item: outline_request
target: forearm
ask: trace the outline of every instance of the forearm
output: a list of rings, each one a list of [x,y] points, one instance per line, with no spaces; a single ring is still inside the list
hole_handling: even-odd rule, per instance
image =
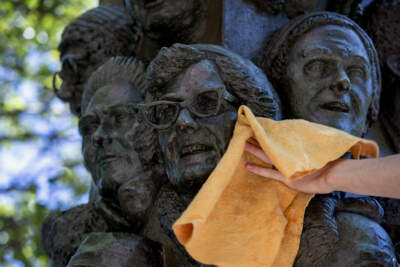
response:
[[[334,162],[326,174],[326,178],[327,182],[332,189],[336,191],[342,191],[360,194],[396,198],[400,198],[400,154],[386,157],[374,159],[354,160],[341,160]]]

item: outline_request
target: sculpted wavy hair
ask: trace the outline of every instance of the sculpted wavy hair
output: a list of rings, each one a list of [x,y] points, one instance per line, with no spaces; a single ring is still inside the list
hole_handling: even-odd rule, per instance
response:
[[[370,124],[377,120],[379,109],[379,102],[381,87],[381,76],[378,58],[376,50],[371,40],[362,28],[350,19],[345,16],[336,13],[328,12],[316,12],[297,17],[289,22],[280,29],[272,34],[266,41],[259,64],[281,96],[285,98],[285,89],[288,88],[285,77],[288,64],[288,58],[290,50],[297,40],[308,32],[315,28],[327,25],[336,25],[348,28],[354,31],[360,38],[363,43],[368,54],[371,66],[371,75],[373,82],[373,90],[372,101],[368,113],[367,121]]]
[[[148,87],[147,89],[150,94],[150,99],[145,99],[151,101],[155,100],[162,96],[165,92],[167,83],[174,79],[186,69],[190,66],[206,59],[214,62],[225,85],[228,91],[239,99],[240,105],[246,105],[258,116],[263,116],[279,120],[281,116],[280,102],[278,97],[271,85],[261,70],[248,60],[242,58],[236,54],[222,47],[213,45],[192,45],[176,44],[169,48],[163,48],[156,57],[149,65],[146,78]]]
[[[84,87],[92,71],[93,71],[110,57],[115,56],[135,56],[136,48],[140,40],[141,32],[138,26],[132,22],[127,21],[124,8],[121,5],[109,4],[107,5],[102,5],[86,12],[74,20],[64,29],[61,42],[58,47],[62,61],[66,60],[73,61],[74,73],[67,72],[63,72],[63,82],[68,81],[70,86],[64,86],[56,91],[56,95],[62,100],[71,104],[71,110],[79,117],[81,110],[80,104]],[[80,59],[75,58],[70,49],[79,50]]]
[[[101,52],[109,56],[122,55],[132,55],[140,37],[138,26],[126,20],[126,15],[123,6],[112,4],[99,6],[84,13],[68,25],[64,30],[62,34],[62,40],[58,48],[62,57],[68,48],[69,46],[80,45],[85,46],[89,54],[93,54]]]

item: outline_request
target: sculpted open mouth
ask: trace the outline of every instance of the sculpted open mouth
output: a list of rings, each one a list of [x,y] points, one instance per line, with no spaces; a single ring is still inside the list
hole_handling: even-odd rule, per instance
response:
[[[333,101],[321,105],[320,108],[325,109],[331,111],[337,112],[348,113],[350,112],[350,108],[349,107],[345,102],[337,101]]]
[[[194,144],[192,145],[188,145],[183,147],[180,153],[181,158],[185,157],[186,156],[193,155],[205,152],[208,152],[213,150],[213,147],[208,145],[198,144]]]

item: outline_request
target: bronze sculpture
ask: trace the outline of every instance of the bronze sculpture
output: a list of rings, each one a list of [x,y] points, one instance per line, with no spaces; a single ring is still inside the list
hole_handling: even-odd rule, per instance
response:
[[[227,147],[237,116],[237,109],[242,103],[250,106],[256,114],[280,119],[280,108],[278,98],[263,73],[255,65],[222,47],[209,45],[188,45],[176,44],[171,47],[162,49],[154,60],[149,65],[147,76],[148,84],[146,101],[140,108],[148,123],[158,130],[159,136],[159,141],[165,164],[166,171],[169,182],[162,187],[156,203],[153,215],[160,225],[165,236],[170,241],[161,240],[160,234],[155,234],[154,226],[145,227],[146,236],[167,246],[176,254],[181,266],[199,266],[196,262],[188,256],[176,239],[172,231],[172,224],[178,218],[197,192],[202,184],[215,167]]]
[[[182,0],[178,1],[165,0],[161,1],[131,0],[125,0],[125,5],[131,18],[139,21],[144,31],[149,38],[155,40],[164,46],[168,46],[174,43],[194,43],[199,42],[205,30],[205,25],[206,21],[205,17],[208,6],[208,0],[194,0],[186,1]]]
[[[131,58],[115,57],[106,62],[91,76],[84,94],[82,104],[82,115],[79,122],[79,128],[83,138],[82,148],[86,166],[92,175],[94,183],[99,190],[99,197],[96,202],[85,204],[49,217],[43,227],[42,238],[55,266],[65,266],[86,236],[92,232],[109,232],[113,231],[130,232],[128,236],[113,235],[109,238],[115,238],[117,243],[122,239],[136,240],[140,244],[149,242],[153,246],[158,247],[147,240],[135,235],[143,227],[143,223],[136,218],[144,220],[163,181],[156,174],[161,173],[154,166],[150,171],[148,165],[141,163],[152,161],[154,154],[151,149],[144,159],[140,159],[137,150],[142,152],[143,146],[150,149],[149,140],[149,129],[137,121],[137,104],[142,101],[142,97],[144,82],[144,69],[141,63]],[[88,256],[81,252],[75,260],[80,261]],[[107,254],[108,246],[105,246],[103,252]],[[145,245],[138,248],[147,250]],[[142,143],[140,135],[147,145]],[[131,253],[138,253],[134,249]]]
[[[279,103],[269,83],[259,70],[251,62],[246,62],[238,56],[221,47],[202,45],[187,46],[176,44],[170,48],[161,50],[157,57],[150,63],[148,77],[148,92],[152,103],[143,106],[144,113],[154,128],[161,129],[159,136],[160,145],[163,152],[168,177],[177,190],[189,195],[190,200],[214,168],[224,152],[231,136],[236,118],[236,110],[240,104],[245,104],[251,107],[255,114],[279,119],[280,115]],[[170,118],[153,118],[159,114],[165,114]],[[155,109],[160,113],[153,114]],[[191,166],[189,171],[185,165]]]
[[[367,8],[365,17],[363,19],[362,23],[374,42],[379,54],[381,68],[382,70],[382,93],[381,102],[382,108],[379,121],[381,125],[375,125],[380,127],[375,132],[380,131],[381,133],[372,134],[373,137],[383,137],[377,140],[381,143],[385,154],[399,153],[400,149],[398,125],[400,113],[396,104],[399,98],[396,88],[397,88],[400,75],[399,66],[400,59],[398,49],[400,48],[398,40],[399,36],[399,30],[400,22],[398,18],[398,13],[400,9],[400,3],[397,1],[384,1],[378,2],[376,1]]]
[[[92,175],[98,191],[92,198],[93,203],[77,207],[57,215],[46,222],[43,230],[53,232],[44,238],[47,249],[55,257],[63,258],[64,265],[82,243],[70,266],[79,265],[79,260],[86,257],[85,251],[92,251],[93,240],[114,240],[98,250],[96,255],[111,255],[122,241],[131,249],[129,242],[140,242],[140,248],[131,250],[134,259],[119,257],[120,262],[141,262],[141,257],[146,261],[152,254],[146,252],[149,247],[153,248],[156,262],[163,256],[163,266],[199,266],[178,243],[170,227],[181,214],[215,166],[225,150],[231,136],[238,105],[246,104],[258,115],[280,119],[280,103],[266,77],[250,62],[221,47],[205,45],[176,45],[162,49],[148,67],[146,90],[141,84],[136,103],[140,102],[141,94],[146,93],[145,103],[138,105],[142,112],[130,121],[136,139],[128,142],[123,134],[118,151],[126,155],[132,152],[132,157],[126,156],[126,161],[115,161],[117,157],[101,158],[110,139],[103,134],[107,131],[118,133],[118,128],[110,122],[115,119],[106,111],[95,120],[102,122],[90,130],[90,105],[101,106],[102,100],[121,100],[131,89],[117,84],[125,79],[116,72],[106,71],[101,75],[115,80],[113,91],[102,88],[111,81],[98,81],[98,90],[86,90],[80,111],[82,87],[93,70],[109,56],[123,52],[149,62],[162,45],[169,46],[177,42],[205,42],[203,37],[208,31],[210,3],[242,3],[236,0],[226,1],[201,0],[185,1],[166,1],[125,0],[127,18],[119,6],[116,18],[92,16],[105,23],[116,19],[122,25],[123,39],[103,46],[111,50],[96,51],[96,38],[86,40],[89,46],[81,40],[80,22],[66,32],[61,46],[63,69],[60,77],[70,77],[73,82],[64,84],[58,93],[60,97],[70,103],[75,114],[83,114],[80,124],[86,166]],[[302,118],[333,126],[359,136],[364,136],[369,125],[376,120],[379,108],[380,75],[376,53],[367,35],[353,22],[342,16],[330,13],[317,13],[293,20],[271,37],[260,64],[282,98],[284,115],[288,118]],[[396,264],[390,238],[378,224],[382,218],[381,208],[374,198],[350,198],[341,192],[333,195],[316,197],[309,208],[321,216],[307,214],[297,266],[326,266],[330,264],[362,264],[355,255],[363,255],[366,263]],[[285,16],[292,17],[314,10],[338,10],[348,15],[361,14],[358,7],[368,1],[255,1],[250,1],[270,16]],[[384,88],[395,85],[398,77],[397,57],[384,55],[388,69],[384,69]],[[253,34],[269,33],[268,25],[266,32],[242,27],[231,29],[248,35],[249,40],[264,38]],[[248,51],[239,45],[231,49],[254,60],[258,55],[257,45]],[[71,226],[79,230],[56,245],[56,233],[63,231],[72,232]],[[79,213],[88,226],[83,230],[79,223],[73,224]],[[373,34],[379,30],[371,29],[371,36],[380,44],[386,43]],[[396,111],[394,106],[387,118],[394,119]],[[86,61],[90,55],[100,55],[93,61]],[[165,163],[167,177],[163,176],[162,162]],[[329,244],[317,236],[327,235]],[[376,240],[382,240],[382,254]],[[279,25],[288,19],[278,19]],[[392,238],[400,235],[389,232]],[[338,232],[345,237],[338,239]],[[353,252],[348,246],[352,241]],[[87,233],[88,239],[81,243]]]
[[[62,68],[59,74],[63,82],[60,89],[55,89],[56,95],[64,101],[69,103],[72,113],[79,116],[81,111],[81,97],[87,81],[92,73],[111,56],[134,56],[139,42],[141,38],[141,33],[139,27],[135,24],[128,21],[125,16],[125,11],[123,7],[119,5],[102,5],[83,14],[74,21],[69,24],[63,31],[62,40],[58,48],[60,52],[60,57]]]
[[[380,73],[376,51],[371,41],[363,30],[347,17],[335,13],[317,12],[295,18],[273,35],[267,44],[261,64],[271,80],[281,97],[286,118],[300,118],[338,128],[358,136],[363,136],[372,122],[376,121],[379,108]],[[378,262],[382,264],[397,264],[392,243],[387,233],[382,233],[382,238],[388,245],[383,256],[380,251],[384,247],[367,249],[358,246],[369,239],[365,236],[344,237],[345,233],[352,235],[356,232],[371,231],[371,229],[377,233],[384,231],[379,225],[378,217],[372,217],[368,199],[359,205],[354,205],[350,213],[328,212],[323,209],[325,201],[340,201],[347,196],[337,192],[325,199],[317,198],[313,199],[305,215],[305,223],[299,252],[295,266],[327,266],[331,264],[357,264],[358,258],[350,260],[352,253],[358,255],[371,255],[364,262]],[[348,250],[342,240],[348,238],[354,242],[353,247],[362,248],[357,252]],[[324,240],[319,240],[321,232],[327,233]],[[370,229],[363,228],[361,220],[366,222]],[[371,199],[376,204],[374,209],[382,209],[377,202]],[[356,198],[350,198],[355,204],[360,200]],[[370,239],[371,247],[378,241]],[[320,212],[315,212],[315,207],[321,208]],[[363,212],[367,208],[370,212]],[[348,257],[342,257],[348,253]]]
[[[374,1],[371,5],[366,8],[365,15],[361,23],[373,41],[377,49],[379,55],[382,72],[382,85],[381,110],[378,121],[372,126],[369,132],[369,137],[379,143],[382,155],[388,155],[400,152],[400,131],[399,127],[400,117],[400,111],[398,105],[399,99],[400,65],[400,22],[398,14],[400,10],[400,1]],[[385,210],[383,225],[390,235],[395,243],[398,256],[400,252],[399,240],[400,228],[400,219],[398,215],[400,211],[400,202],[398,199],[378,198]]]
[[[381,81],[377,55],[373,45],[365,32],[356,24],[346,17],[335,13],[321,12],[299,17],[291,21],[272,36],[264,51],[260,64],[287,105],[284,110],[286,118],[301,118],[329,125],[349,132],[361,137],[366,131],[366,127],[378,119],[380,87]],[[313,117],[313,112],[321,112],[329,117]],[[349,58],[342,55],[342,51],[348,54]],[[352,102],[355,97],[359,98],[356,103]],[[308,88],[315,88],[309,93]],[[320,96],[317,93],[328,94]],[[306,48],[308,42],[310,49]],[[350,97],[349,93],[355,95]],[[301,71],[296,72],[296,68]]]

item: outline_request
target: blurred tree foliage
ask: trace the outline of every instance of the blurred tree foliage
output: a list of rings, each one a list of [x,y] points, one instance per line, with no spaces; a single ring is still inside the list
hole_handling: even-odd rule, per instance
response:
[[[0,266],[47,266],[49,262],[41,246],[39,236],[41,223],[51,209],[66,208],[86,200],[89,177],[83,166],[80,151],[80,138],[76,129],[76,119],[70,113],[68,107],[55,97],[52,90],[52,73],[59,69],[57,46],[60,40],[62,30],[67,24],[84,11],[97,5],[97,0],[1,0],[0,5],[0,178]]]

